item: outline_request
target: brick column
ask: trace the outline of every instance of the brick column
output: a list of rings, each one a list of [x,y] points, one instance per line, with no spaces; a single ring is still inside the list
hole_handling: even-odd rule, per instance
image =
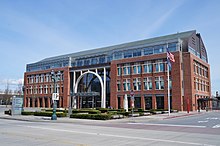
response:
[[[42,107],[45,108],[45,99],[46,98],[42,97]]]
[[[145,110],[145,98],[143,94],[141,97],[141,108]]]
[[[156,96],[154,94],[152,97],[152,109],[156,109],[157,108],[156,101]]]

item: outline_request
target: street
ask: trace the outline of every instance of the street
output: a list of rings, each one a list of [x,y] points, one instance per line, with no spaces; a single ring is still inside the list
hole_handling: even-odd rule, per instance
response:
[[[103,122],[71,122],[67,123],[46,121],[38,122],[23,121],[3,119],[0,119],[0,137],[1,145],[8,146],[16,145],[17,146],[27,146],[31,145],[36,146],[47,146],[51,145],[58,146],[95,146],[99,145],[112,146],[114,145],[119,146],[131,146],[135,145],[152,146],[168,146],[203,145],[216,146],[220,145],[219,137],[220,131],[220,127],[218,126],[220,123],[220,112],[209,112],[190,116],[171,118],[166,118],[162,120],[151,119],[146,118],[141,120],[135,119],[132,121],[115,122],[111,121]]]

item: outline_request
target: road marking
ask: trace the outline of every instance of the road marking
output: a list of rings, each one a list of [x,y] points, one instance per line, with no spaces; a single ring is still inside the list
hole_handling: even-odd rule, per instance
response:
[[[220,119],[216,117],[211,117],[213,118],[205,118],[209,120],[209,119],[212,120],[220,120]]]
[[[216,125],[211,128],[220,128],[220,124]]]
[[[18,125],[20,126],[30,128],[37,129],[48,130],[60,132],[65,132],[81,134],[96,135],[100,136],[113,137],[129,139],[142,140],[146,140],[162,142],[173,143],[185,144],[190,145],[208,146],[216,146],[214,145],[205,144],[199,143],[190,142],[178,141],[162,139],[150,138],[143,137],[127,136],[118,135],[114,134],[115,135],[109,134],[100,133],[90,132],[85,132],[79,131],[67,130],[61,129],[49,128],[36,126],[32,126]]]
[[[205,123],[209,121],[207,120],[205,121],[198,121],[198,123]]]
[[[127,123],[129,124],[133,124],[136,125],[134,124],[141,125],[146,125],[159,126],[164,126],[177,127],[183,127],[196,128],[206,128],[206,126],[202,126],[192,125],[180,125],[166,124],[158,124],[144,123]]]

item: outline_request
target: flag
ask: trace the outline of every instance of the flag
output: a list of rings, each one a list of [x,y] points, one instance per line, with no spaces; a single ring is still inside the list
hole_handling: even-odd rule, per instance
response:
[[[175,62],[175,60],[174,55],[170,52],[169,51],[167,46],[167,62],[170,67],[171,67],[171,62]]]

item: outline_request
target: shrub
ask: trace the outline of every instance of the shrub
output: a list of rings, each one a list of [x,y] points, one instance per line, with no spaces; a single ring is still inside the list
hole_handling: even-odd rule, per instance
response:
[[[74,114],[79,113],[83,113],[94,114],[98,114],[102,113],[98,110],[90,109],[76,109],[72,110],[73,115]]]
[[[101,111],[97,110],[91,110],[87,113],[92,114],[101,114]]]
[[[102,120],[107,120],[111,119],[111,115],[109,114],[71,114],[70,117],[71,118],[87,119]]]
[[[144,116],[144,112],[139,112],[139,116]]]
[[[44,116],[51,117],[53,113],[54,112],[34,112],[34,116]],[[57,117],[65,117],[68,115],[66,113],[60,112],[56,112]]]
[[[34,115],[35,112],[31,111],[22,111],[21,114],[24,115]]]
[[[107,114],[113,115],[117,115],[118,111],[108,111]]]
[[[125,116],[130,116],[128,115],[132,112],[120,111],[122,112],[117,112],[117,114]]]
[[[138,108],[137,111],[140,112],[144,112],[144,109],[140,108]]]

